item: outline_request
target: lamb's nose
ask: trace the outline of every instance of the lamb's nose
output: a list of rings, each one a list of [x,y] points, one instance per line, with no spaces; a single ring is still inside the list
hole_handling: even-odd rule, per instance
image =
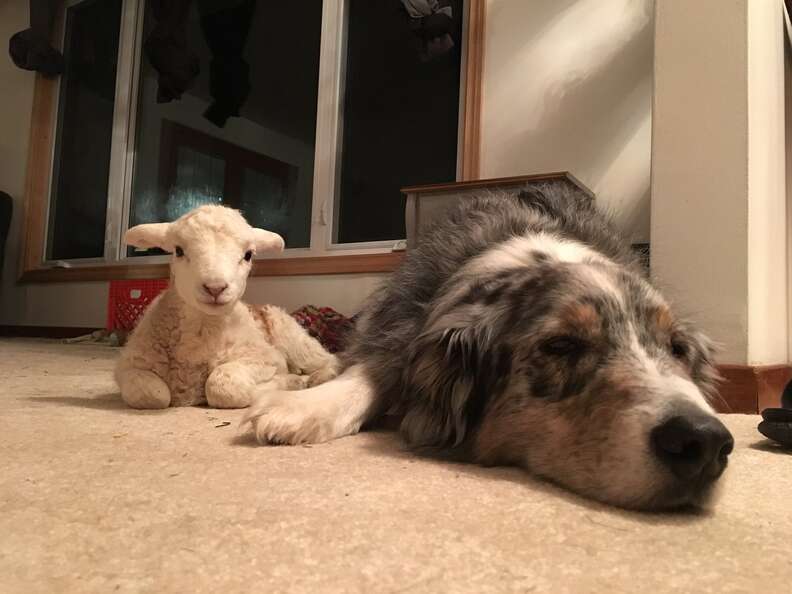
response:
[[[216,299],[219,296],[227,289],[228,285],[226,284],[203,284],[204,291]]]

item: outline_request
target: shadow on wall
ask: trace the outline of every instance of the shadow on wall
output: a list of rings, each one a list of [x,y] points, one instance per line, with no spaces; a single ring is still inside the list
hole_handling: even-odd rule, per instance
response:
[[[538,0],[528,3],[489,0],[483,123],[483,171],[486,177],[555,170],[570,170],[596,192],[603,206],[614,211],[621,226],[638,241],[649,240],[649,190],[651,143],[651,104],[653,80],[653,0]]]

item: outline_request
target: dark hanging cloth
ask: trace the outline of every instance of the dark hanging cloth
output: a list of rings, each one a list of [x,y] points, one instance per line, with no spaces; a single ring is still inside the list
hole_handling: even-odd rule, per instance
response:
[[[163,103],[180,99],[183,93],[191,88],[200,71],[198,56],[187,46],[186,25],[192,0],[148,0],[147,7],[156,24],[145,40],[144,51],[151,65],[159,74],[158,82],[157,103]]]
[[[453,10],[451,6],[445,5],[438,0],[400,0],[410,18],[410,26],[414,33],[420,41],[420,56],[422,61],[430,61],[447,53],[455,46],[451,34],[454,29]]]
[[[59,0],[30,0],[30,27],[13,35],[9,41],[9,54],[16,66],[22,69],[36,71],[48,76],[55,76],[62,73],[64,64],[62,53],[53,47],[50,42],[55,13]]]
[[[210,93],[214,101],[205,112],[204,117],[219,127],[224,127],[229,117],[239,117],[239,110],[247,98],[251,88],[249,80],[249,65],[242,57],[256,6],[256,0],[243,0],[217,10],[217,3],[206,2],[202,10],[201,25],[207,44],[213,55],[210,72]]]

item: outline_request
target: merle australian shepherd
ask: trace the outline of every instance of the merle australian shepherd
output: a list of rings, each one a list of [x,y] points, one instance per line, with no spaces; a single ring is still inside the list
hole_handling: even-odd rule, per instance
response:
[[[327,383],[299,392],[261,392],[246,416],[260,442],[290,444],[325,441],[358,432],[362,426],[385,414],[398,415],[403,438],[412,446],[454,451],[469,461],[489,465],[517,465],[592,498],[630,508],[657,509],[705,503],[725,467],[734,442],[707,402],[714,394],[716,376],[709,340],[674,315],[665,300],[646,279],[641,264],[605,217],[582,192],[546,186],[515,196],[491,194],[467,200],[423,234],[419,245],[365,307],[348,351],[345,372]]]

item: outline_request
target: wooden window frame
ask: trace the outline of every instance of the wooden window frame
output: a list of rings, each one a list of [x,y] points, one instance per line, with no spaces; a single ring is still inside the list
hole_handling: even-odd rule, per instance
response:
[[[167,278],[169,265],[165,263],[136,262],[58,267],[45,264],[45,247],[48,209],[57,113],[58,81],[37,73],[35,78],[23,205],[24,226],[21,241],[18,282],[33,283],[99,281],[123,279]],[[461,65],[459,160],[458,181],[478,180],[480,156],[480,127],[482,103],[482,73],[484,60],[485,0],[466,0],[464,21],[465,40]],[[251,276],[274,276],[379,273],[392,272],[403,260],[404,252],[395,251],[387,253],[346,254],[330,252],[326,255],[274,258],[255,260]],[[61,5],[52,42],[57,48],[66,8]]]

